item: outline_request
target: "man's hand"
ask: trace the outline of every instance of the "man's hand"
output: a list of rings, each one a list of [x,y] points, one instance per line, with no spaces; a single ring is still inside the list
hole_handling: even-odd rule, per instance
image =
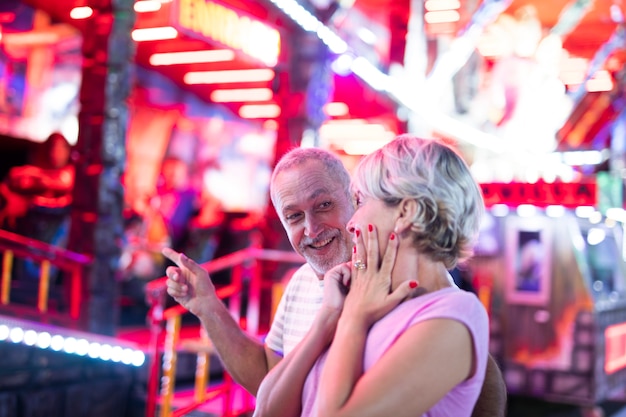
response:
[[[322,308],[330,310],[337,310],[341,311],[343,309],[344,301],[350,285],[351,274],[350,263],[346,263],[340,264],[328,271],[324,277],[324,292]]]
[[[180,304],[199,318],[226,369],[236,382],[245,388],[251,394],[255,395],[261,381],[272,367],[280,360],[276,353],[267,348],[255,337],[250,336],[240,327],[239,322],[235,320],[221,299],[217,296],[215,288],[207,271],[185,255],[168,248],[164,248],[161,253],[177,265],[166,268],[167,282],[167,292]]]
[[[166,269],[167,281],[167,292],[171,296],[180,304],[196,316],[201,317],[203,308],[205,309],[210,306],[210,302],[217,299],[216,291],[214,286],[207,271],[195,262],[182,253],[177,252],[169,248],[162,249],[163,255],[175,263],[177,266],[171,266]]]

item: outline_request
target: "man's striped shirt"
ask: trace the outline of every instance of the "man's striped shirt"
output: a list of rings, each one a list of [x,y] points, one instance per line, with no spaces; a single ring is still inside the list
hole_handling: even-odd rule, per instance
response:
[[[317,312],[321,306],[323,298],[323,280],[319,279],[308,264],[303,264],[292,276],[287,284],[283,295],[278,306],[269,332],[266,338],[265,343],[269,348],[286,356],[300,342],[311,327]]]

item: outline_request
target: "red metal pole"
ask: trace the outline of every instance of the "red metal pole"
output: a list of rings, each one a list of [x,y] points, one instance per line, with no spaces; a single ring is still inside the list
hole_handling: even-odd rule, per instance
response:
[[[152,299],[152,305],[150,309],[150,328],[151,336],[149,348],[150,357],[150,364],[147,385],[146,412],[146,417],[155,417],[156,413],[157,394],[159,385],[160,361],[160,338],[162,331],[161,325],[163,317],[163,306],[158,303],[158,300]]]

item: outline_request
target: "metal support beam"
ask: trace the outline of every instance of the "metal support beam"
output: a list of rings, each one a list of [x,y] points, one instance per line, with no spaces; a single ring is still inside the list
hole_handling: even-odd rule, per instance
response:
[[[81,316],[87,330],[103,334],[113,334],[117,323],[117,274],[123,234],[123,189],[120,178],[125,170],[128,115],[127,100],[132,86],[133,74],[134,43],[130,36],[134,21],[133,0],[90,0],[87,4],[94,9],[94,13],[83,36],[83,68],[80,95],[79,132],[77,146],[76,176],[71,217],[72,221],[68,246],[72,250],[93,256],[93,263],[88,274],[88,281],[83,287],[88,298]]]

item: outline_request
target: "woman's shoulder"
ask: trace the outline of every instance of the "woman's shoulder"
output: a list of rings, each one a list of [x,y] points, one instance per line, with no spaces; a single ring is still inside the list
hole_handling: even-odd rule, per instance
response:
[[[478,307],[482,307],[482,303],[476,294],[470,291],[464,290],[457,287],[451,287],[448,291],[442,292],[436,295],[440,302],[448,304],[457,306],[460,308]]]
[[[440,290],[427,293],[412,299],[405,302],[403,308],[412,311],[413,318],[418,321],[425,318],[436,318],[434,317],[448,318],[486,316],[486,311],[480,300],[474,293],[460,289],[456,287],[448,287]]]

